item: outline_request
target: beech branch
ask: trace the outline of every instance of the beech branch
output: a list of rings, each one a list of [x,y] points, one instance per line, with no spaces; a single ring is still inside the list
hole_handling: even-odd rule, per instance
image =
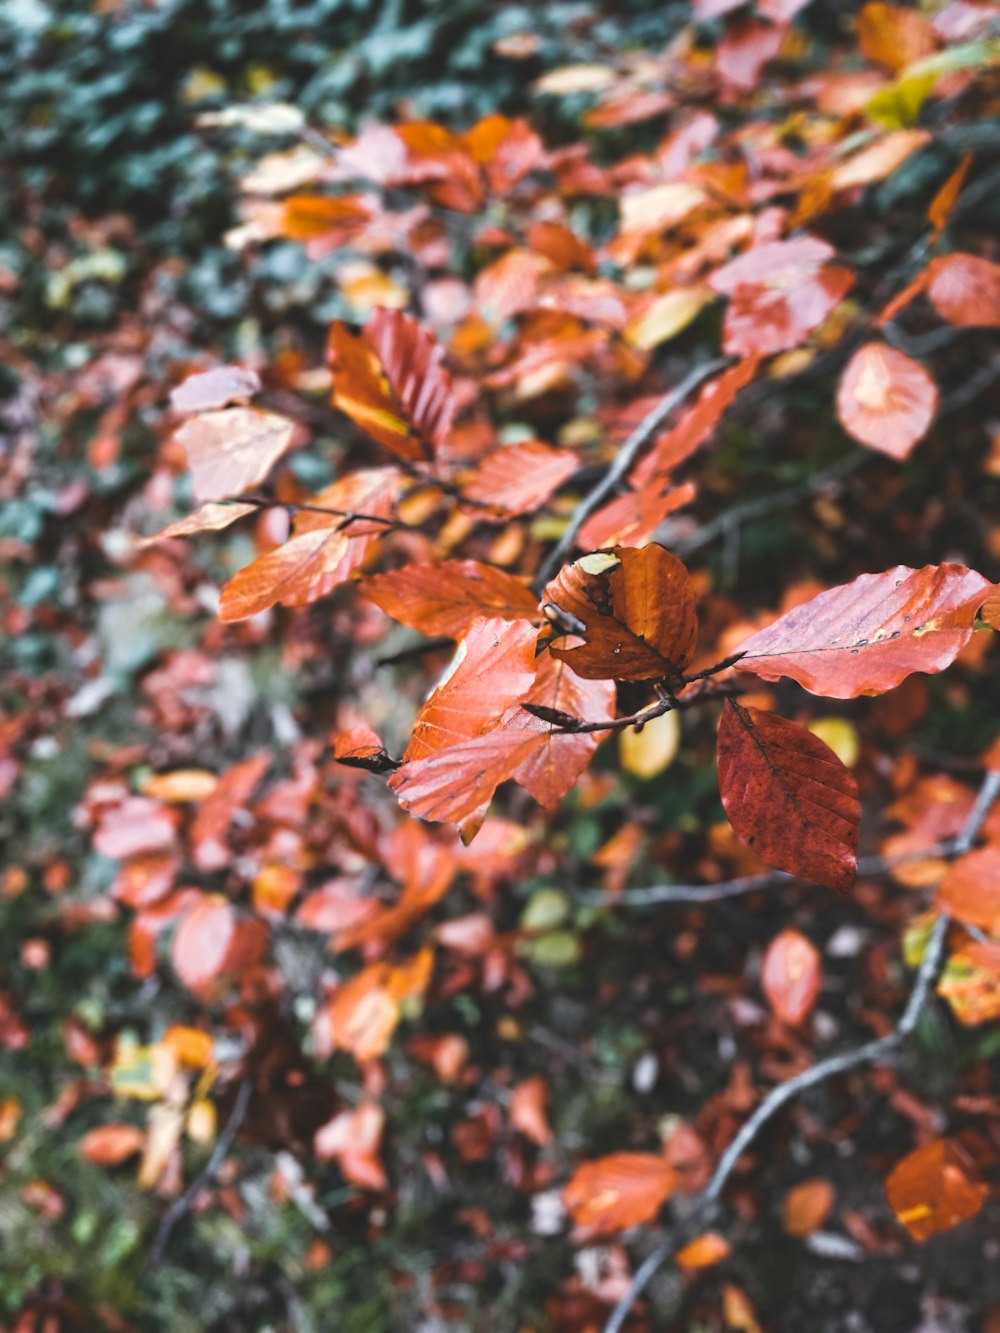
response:
[[[953,919],[942,913],[933,926],[907,1002],[895,1028],[885,1036],[822,1061],[773,1088],[741,1128],[722,1155],[707,1186],[695,1202],[681,1232],[679,1228],[653,1251],[637,1270],[626,1292],[616,1305],[605,1327],[605,1333],[619,1333],[636,1303],[656,1272],[675,1253],[687,1234],[697,1234],[716,1211],[721,1195],[739,1160],[763,1128],[784,1105],[804,1091],[842,1073],[879,1060],[895,1052],[915,1030],[944,961],[947,934]],[[963,829],[949,845],[951,855],[962,855],[972,847],[994,802],[1000,795],[1000,772],[988,772],[984,778],[975,802]]]
[[[671,412],[685,400],[691,392],[712,375],[730,363],[727,358],[715,358],[692,371],[661,399],[654,409],[645,417],[623,443],[610,467],[601,479],[576,506],[565,531],[542,564],[534,585],[539,594],[574,546],[578,534],[585,521],[613,491],[629,470],[642,449],[652,438]]]

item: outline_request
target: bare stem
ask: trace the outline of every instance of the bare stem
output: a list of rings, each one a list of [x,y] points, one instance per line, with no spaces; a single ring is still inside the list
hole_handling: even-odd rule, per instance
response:
[[[601,479],[576,506],[565,531],[542,565],[534,585],[540,593],[574,546],[577,535],[586,520],[615,488],[629,470],[641,450],[655,434],[671,412],[685,400],[691,392],[718,370],[730,363],[724,358],[715,358],[690,372],[682,381],[666,394],[623,443],[610,467]]]

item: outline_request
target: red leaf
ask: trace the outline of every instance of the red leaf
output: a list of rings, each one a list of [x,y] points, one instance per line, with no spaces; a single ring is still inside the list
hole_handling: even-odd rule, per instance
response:
[[[506,514],[515,516],[531,512],[542,506],[567,478],[579,468],[579,460],[573,451],[554,448],[539,441],[527,441],[497,450],[483,459],[474,475],[462,488],[467,499],[498,508]]]
[[[263,482],[274,464],[291,446],[296,430],[294,422],[273,413],[247,408],[230,408],[193,417],[179,428],[174,437],[185,449],[192,474],[194,495],[199,502],[219,500],[239,495]]]
[[[915,444],[926,434],[935,414],[938,398],[937,385],[921,366],[906,354],[884,344],[870,343],[856,352],[842,374],[836,396],[837,416],[845,430],[861,443],[898,459],[906,458]]]
[[[538,616],[537,599],[525,585],[502,570],[471,560],[455,560],[438,564],[412,564],[391,572],[368,577],[361,581],[360,591],[386,613],[402,623],[425,634],[460,638],[476,617],[489,617],[514,620]]]
[[[727,700],[719,724],[717,754],[720,794],[725,811],[737,835],[773,867],[838,890],[850,889],[855,877],[860,810],[855,779],[830,748],[804,728],[786,719]]]
[[[617,1153],[579,1166],[563,1191],[563,1202],[574,1221],[590,1235],[608,1232],[652,1221],[675,1189],[677,1180],[675,1171],[663,1157],[639,1153]]]
[[[964,855],[950,866],[938,888],[937,905],[942,911],[969,925],[980,927],[988,933],[1000,937],[1000,846],[991,845]]]
[[[337,1160],[346,1180],[363,1188],[378,1190],[386,1188],[388,1181],[378,1155],[385,1122],[384,1111],[376,1103],[366,1102],[351,1110],[342,1112],[317,1130],[314,1137],[314,1151],[321,1160]]]
[[[327,355],[334,376],[333,403],[363,428],[370,436],[407,461],[431,460],[447,437],[457,408],[451,378],[443,364],[443,352],[431,333],[402,312],[376,308],[360,334],[338,320],[331,326]]]
[[[811,1012],[822,987],[822,967],[819,953],[809,940],[796,930],[786,929],[773,939],[764,956],[761,972],[761,984],[773,1012],[784,1023],[793,1026],[801,1025]]]
[[[792,610],[738,646],[744,654],[739,667],[770,681],[787,675],[812,692],[837,699],[884,693],[915,671],[933,674],[947,668],[968,641],[987,581],[979,574],[955,563],[913,570],[901,565],[880,574],[861,575],[851,583],[830,589]]]
[[[102,856],[112,859],[123,859],[172,849],[176,841],[177,815],[158,801],[141,797],[131,797],[104,812],[93,838],[95,850]]]
[[[547,588],[543,600],[562,613],[569,632],[583,636],[584,644],[569,648],[550,648],[553,655],[568,663],[577,674],[588,679],[641,680],[673,678],[683,671],[694,652],[698,631],[696,600],[688,571],[678,559],[656,544],[639,549],[618,546],[612,553],[588,556],[565,568]]]
[[[532,171],[543,165],[546,152],[541,139],[525,120],[520,118],[513,120],[496,113],[483,118],[462,136],[462,141],[472,156],[485,170],[490,189],[497,193],[505,193]]]
[[[989,1195],[989,1187],[980,1180],[958,1145],[946,1139],[939,1139],[925,1145],[903,1159],[894,1169],[886,1181],[887,1198],[898,1220],[916,1240],[922,1241],[978,1214]]]
[[[170,405],[176,412],[200,412],[223,408],[233,401],[242,402],[254,396],[261,388],[260,379],[254,370],[235,365],[226,365],[189,376],[170,392]]]
[[[1000,264],[969,254],[957,253],[933,259],[928,268],[927,294],[937,313],[950,324],[968,327],[1000,327]]]
[[[716,53],[716,68],[723,81],[732,88],[742,91],[749,91],[757,85],[764,66],[777,55],[784,38],[784,29],[741,15],[730,23]]]
[[[602,737],[601,733],[568,733],[541,722],[543,740],[519,765],[512,775],[515,781],[524,788],[542,805],[550,809],[555,807],[587,768]],[[536,681],[523,702],[543,705],[587,721],[612,720],[615,715],[616,689],[611,681],[582,679],[564,663],[555,661],[549,653],[539,659]]]

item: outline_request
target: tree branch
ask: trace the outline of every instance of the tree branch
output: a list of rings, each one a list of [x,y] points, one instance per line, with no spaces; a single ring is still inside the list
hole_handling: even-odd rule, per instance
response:
[[[685,1231],[697,1231],[714,1210],[739,1159],[778,1110],[801,1092],[839,1074],[878,1060],[895,1051],[915,1029],[941,969],[951,918],[943,913],[936,921],[930,935],[906,1005],[892,1033],[854,1049],[831,1057],[774,1087],[740,1129],[723,1154],[705,1190],[699,1196],[685,1225]],[[619,1333],[635,1304],[659,1268],[677,1249],[680,1237],[675,1233],[651,1253],[636,1272],[627,1290],[616,1305],[605,1327],[605,1333]],[[984,777],[975,804],[962,830],[950,844],[951,855],[962,855],[972,847],[995,800],[1000,796],[1000,772],[990,772]]]
[[[540,593],[573,547],[580,528],[628,472],[640,451],[654,435],[672,411],[684,401],[693,390],[717,371],[730,364],[727,358],[715,358],[690,372],[681,382],[668,392],[622,444],[613,462],[603,477],[577,505],[563,534],[542,565],[534,585]]]

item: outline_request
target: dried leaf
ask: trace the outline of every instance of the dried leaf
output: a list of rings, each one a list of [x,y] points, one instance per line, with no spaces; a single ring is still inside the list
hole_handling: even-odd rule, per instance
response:
[[[254,370],[234,365],[225,365],[206,372],[199,373],[189,376],[170,392],[170,405],[176,412],[201,412],[224,408],[232,402],[242,402],[252,397],[262,388],[259,377]]]
[[[899,1221],[916,1241],[923,1241],[977,1214],[983,1206],[989,1194],[989,1187],[980,1180],[960,1147],[954,1141],[939,1139],[925,1145],[903,1159],[894,1169],[886,1181],[886,1191],[889,1203]]]
[[[732,1250],[728,1241],[718,1233],[709,1232],[695,1238],[680,1249],[675,1257],[676,1264],[684,1271],[693,1271],[712,1266],[726,1259]]]
[[[938,314],[951,324],[966,327],[1000,327],[1000,264],[969,254],[955,253],[933,259],[928,267],[927,295]]]
[[[539,441],[526,441],[496,451],[482,460],[476,472],[462,488],[467,498],[480,504],[492,506],[508,515],[515,516],[536,511],[579,467],[579,460],[573,451],[554,448]]]
[[[754,708],[745,708],[731,699],[726,701],[719,727],[717,754],[720,795],[727,815],[738,836],[774,867],[841,891],[851,888],[855,877],[860,810],[855,779],[827,745],[797,724]]]
[[[835,1202],[835,1191],[831,1182],[824,1178],[814,1178],[799,1183],[787,1191],[782,1204],[782,1225],[787,1234],[796,1237],[808,1236],[821,1227],[830,1215]]]
[[[78,1143],[78,1152],[86,1159],[100,1166],[114,1166],[119,1165],[144,1149],[146,1138],[144,1131],[132,1124],[119,1123],[100,1126],[86,1133]]]
[[[259,485],[265,480],[274,464],[290,447],[296,433],[295,423],[274,413],[247,408],[229,408],[195,416],[181,426],[174,437],[185,449],[192,474],[194,495],[199,502],[216,501],[237,496]]]
[[[791,1026],[799,1026],[811,1013],[822,986],[822,966],[820,954],[807,938],[794,929],[786,929],[773,939],[765,952],[761,972],[761,984],[773,1012],[783,1022]]]
[[[548,1085],[542,1075],[535,1075],[519,1083],[512,1089],[509,1112],[512,1127],[533,1142],[542,1147],[549,1145],[555,1137],[546,1115],[546,1109],[549,1099]]]
[[[969,925],[978,927],[1000,938],[1000,846],[991,845],[968,853],[957,860],[949,867],[938,889],[937,905],[940,910]]]
[[[603,735],[599,733],[567,733],[554,726],[542,723],[540,727],[542,738],[519,763],[512,775],[515,781],[524,788],[544,807],[553,810],[588,767]],[[612,720],[615,715],[616,689],[611,681],[582,679],[565,663],[554,660],[549,653],[539,659],[535,681],[522,703],[547,707],[585,721]]]
[[[827,590],[792,610],[738,646],[743,655],[739,667],[771,681],[787,675],[813,693],[841,699],[886,692],[914,672],[935,673],[946,669],[971,637],[976,612],[989,585],[979,574],[955,563],[914,570],[900,565],[881,574],[863,574],[851,583]]]
[[[506,572],[473,560],[455,561],[438,564],[411,564],[394,571],[365,578],[360,585],[360,592],[387,614],[424,634],[460,638],[478,616],[514,620],[538,616],[537,600],[529,588]]]
[[[652,1221],[676,1187],[676,1172],[663,1157],[639,1153],[617,1153],[579,1166],[563,1191],[563,1203],[576,1224],[590,1235],[604,1233]]]

